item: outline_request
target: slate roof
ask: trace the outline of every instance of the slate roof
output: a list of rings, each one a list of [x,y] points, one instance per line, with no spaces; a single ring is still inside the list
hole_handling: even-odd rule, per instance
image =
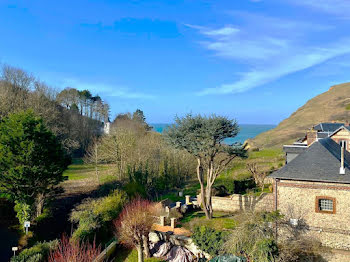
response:
[[[270,177],[284,179],[308,181],[330,182],[337,183],[350,183],[350,153],[345,150],[344,154],[345,170],[345,174],[343,175],[339,174],[340,167],[341,149],[340,145],[330,138],[325,138],[315,142],[308,148],[294,159],[279,170],[271,174]]]
[[[330,133],[326,132],[318,132],[317,134],[317,138],[320,138],[318,139],[322,138],[326,138],[330,136]]]
[[[345,126],[342,126],[337,129],[328,136],[332,136],[340,130],[344,128],[345,129],[349,131],[350,131],[350,126],[347,125],[343,125]]]
[[[344,123],[319,123],[318,125],[314,126],[314,130],[316,130],[320,132],[327,132],[332,133],[341,127],[345,125]]]
[[[305,145],[301,146],[303,145],[296,145],[292,144],[294,145],[284,145],[283,147],[283,151],[287,153],[292,153],[299,154],[305,151],[308,147]]]

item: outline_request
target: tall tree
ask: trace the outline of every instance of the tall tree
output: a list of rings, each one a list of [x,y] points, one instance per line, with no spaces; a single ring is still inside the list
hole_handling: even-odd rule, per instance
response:
[[[191,154],[197,158],[197,175],[201,190],[201,200],[204,211],[208,219],[212,218],[213,211],[212,206],[212,187],[216,179],[229,165],[234,158],[239,157],[246,157],[247,153],[244,146],[238,145],[228,145],[223,143],[225,138],[230,138],[234,137],[238,134],[239,128],[235,120],[231,120],[225,117],[213,115],[209,117],[204,117],[200,115],[194,116],[188,114],[185,118],[175,118],[175,124],[168,128],[165,134],[166,139],[174,146],[179,149],[187,150]]]
[[[26,111],[13,114],[8,117],[3,119],[0,123],[0,192],[4,193],[19,206],[31,207],[35,207],[36,211],[34,215],[37,216],[41,214],[46,198],[56,190],[58,184],[64,180],[63,172],[69,163],[63,152],[61,145],[54,135],[45,127],[41,118],[35,116],[32,111]]]
[[[147,131],[151,130],[153,128],[147,124],[146,119],[146,118],[143,111],[139,109],[137,109],[133,114],[132,120],[133,120],[143,125]]]
[[[73,105],[77,105],[77,104],[79,101],[79,92],[77,89],[68,87],[64,89],[57,95],[57,100],[60,104],[68,109],[71,109]]]
[[[89,116],[88,115],[90,101],[92,97],[92,95],[90,91],[88,90],[82,90],[84,91],[79,91],[80,99],[81,111],[81,115]]]

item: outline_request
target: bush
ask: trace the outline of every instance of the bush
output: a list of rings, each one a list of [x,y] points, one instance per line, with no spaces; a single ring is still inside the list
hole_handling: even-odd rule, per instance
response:
[[[83,239],[91,241],[94,239],[95,235],[101,239],[105,240],[109,238],[112,234],[108,232],[108,228],[113,220],[117,218],[127,200],[125,192],[118,190],[116,190],[108,196],[101,198],[93,200],[91,199],[87,199],[81,204],[76,207],[71,214],[70,220],[78,225],[72,236],[74,240],[83,240]],[[97,233],[101,233],[100,235]]]
[[[268,226],[268,222],[275,222],[281,218],[280,212],[272,212],[270,213],[264,212],[260,213],[246,214],[242,215],[242,222],[231,232],[225,245],[227,252],[234,255],[242,255],[252,261],[266,262],[275,261],[278,255],[278,249],[277,244],[274,238],[274,232],[273,228]]]
[[[56,240],[52,240],[54,241],[46,242],[40,242],[35,245],[31,248],[25,249],[18,255],[14,257],[12,257],[11,262],[43,262],[47,261],[48,256],[50,252],[56,249],[58,245],[58,241]]]
[[[216,196],[224,196],[231,195],[235,193],[235,184],[233,179],[229,179],[225,178],[227,179],[220,179],[214,184],[213,189],[213,195]]]
[[[239,180],[235,180],[234,183],[234,193],[237,194],[245,194],[250,189],[252,189],[256,187],[256,185],[253,179],[251,178],[247,178],[249,179]]]
[[[223,247],[227,233],[220,231],[215,230],[204,226],[200,226],[195,228],[193,233],[192,238],[195,244],[202,250],[208,253],[212,256],[216,256],[223,252]]]
[[[290,239],[282,242],[279,246],[279,255],[277,261],[280,262],[289,262],[308,261],[312,262],[313,261],[327,261],[321,257],[320,253],[324,254],[328,252],[327,248],[323,247],[320,242],[314,239],[310,238],[302,237],[304,238]]]
[[[19,201],[15,201],[15,204],[14,209],[17,214],[16,215],[17,219],[18,218],[20,226],[21,226],[22,230],[24,230],[24,222],[26,221],[30,221],[31,219],[32,210],[31,206],[25,203]]]
[[[130,182],[124,186],[124,189],[128,196],[133,198],[134,197],[138,197],[136,196],[142,197],[146,197],[147,195],[145,187],[141,184],[137,182],[133,181],[134,182]]]
[[[91,245],[87,242],[71,241],[68,237],[64,235],[59,242],[57,248],[50,252],[48,261],[51,262],[93,262],[101,253],[101,247],[95,245],[95,240]]]

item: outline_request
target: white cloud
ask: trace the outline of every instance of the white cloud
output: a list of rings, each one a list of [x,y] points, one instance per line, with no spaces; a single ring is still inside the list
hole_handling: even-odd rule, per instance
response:
[[[260,86],[267,83],[287,75],[293,73],[303,70],[322,63],[333,58],[346,53],[350,53],[350,38],[341,45],[333,46],[326,49],[320,49],[310,50],[305,53],[301,53],[280,65],[276,65],[265,69],[255,70],[243,73],[241,78],[236,82],[229,84],[224,84],[216,88],[208,88],[199,92],[198,95],[219,94],[237,93],[244,92],[255,87]]]
[[[199,42],[207,49],[213,51],[215,55],[232,60],[246,68],[245,72],[240,73],[240,78],[236,81],[232,83],[222,84],[217,87],[207,88],[198,92],[197,95],[239,93],[257,87],[275,80],[287,75],[321,64],[333,58],[350,53],[350,38],[346,39],[334,39],[334,42],[329,42],[321,41],[315,44],[314,37],[323,35],[326,29],[328,34],[334,28],[320,24],[312,26],[308,23],[297,21],[284,21],[278,18],[272,18],[248,14],[241,14],[245,19],[243,25],[232,27],[236,30],[226,34],[208,34],[208,32],[224,32],[228,31],[226,26],[221,28],[215,29],[208,28],[201,26],[191,26],[208,39]]]
[[[203,33],[209,36],[229,36],[239,32],[239,29],[229,26],[228,26],[215,30],[205,30]]]
[[[154,95],[142,93],[143,92],[136,92],[132,90],[129,88],[121,86],[110,85],[98,83],[91,83],[83,82],[77,79],[69,78],[68,79],[64,79],[63,84],[64,87],[69,86],[75,88],[79,90],[83,90],[86,89],[92,91],[97,94],[100,94],[112,97],[118,97],[128,99],[152,99],[156,98]]]
[[[294,4],[306,6],[311,8],[317,10],[327,13],[335,14],[339,16],[338,18],[350,18],[350,1],[348,0],[289,0],[289,2]]]

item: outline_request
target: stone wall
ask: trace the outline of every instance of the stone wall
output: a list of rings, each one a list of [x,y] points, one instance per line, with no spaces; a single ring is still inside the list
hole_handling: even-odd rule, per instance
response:
[[[315,182],[308,182],[281,180],[277,184],[277,208],[288,219],[298,219],[298,223],[305,229],[306,234],[310,235],[320,240],[323,245],[328,246],[332,248],[350,250],[350,228],[349,224],[350,218],[350,185],[344,184],[338,184]],[[317,210],[318,201],[316,197],[328,198],[333,199],[335,207],[334,212],[326,213],[322,213]]]
[[[254,196],[235,194],[228,197],[218,197],[216,196],[212,197],[212,205],[214,211],[235,212],[240,211],[273,211],[274,205],[274,198],[272,193],[264,193],[259,196]],[[200,195],[197,195],[198,203],[200,203]]]

